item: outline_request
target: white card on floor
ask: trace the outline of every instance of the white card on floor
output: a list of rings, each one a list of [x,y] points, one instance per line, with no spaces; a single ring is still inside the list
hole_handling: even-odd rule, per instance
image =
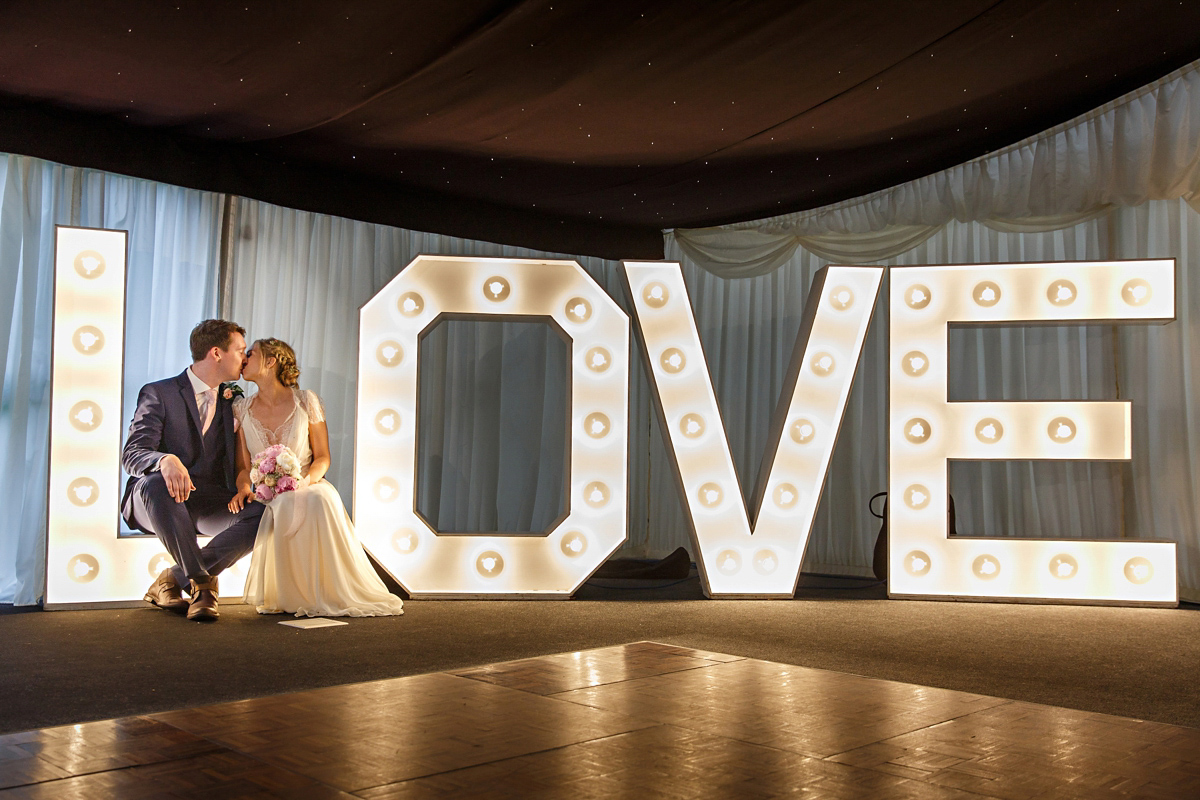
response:
[[[327,627],[347,625],[347,622],[324,618],[302,618],[297,619],[282,621],[279,624],[306,630],[311,629]]]

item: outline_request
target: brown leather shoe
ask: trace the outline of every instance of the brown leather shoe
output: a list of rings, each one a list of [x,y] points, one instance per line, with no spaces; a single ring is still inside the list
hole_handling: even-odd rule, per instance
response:
[[[204,579],[191,581],[191,601],[186,615],[189,620],[204,621],[214,621],[219,618],[218,603],[218,580],[214,575]]]
[[[157,607],[178,611],[187,608],[188,602],[183,598],[181,589],[175,581],[170,568],[162,571],[156,580],[146,592],[144,599]]]

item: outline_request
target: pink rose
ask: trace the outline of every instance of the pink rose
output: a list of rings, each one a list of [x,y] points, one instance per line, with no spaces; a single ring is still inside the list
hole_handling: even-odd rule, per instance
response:
[[[264,474],[274,472],[276,468],[276,460],[274,455],[272,455],[263,459],[263,460],[259,465],[259,471]]]
[[[283,452],[287,448],[281,444],[277,444],[269,447],[265,452],[271,457],[276,457]]]
[[[229,400],[233,400],[233,394],[232,389],[226,388],[223,393],[224,399]]]
[[[276,494],[298,490],[298,481],[290,475],[284,475],[278,479],[274,488]]]
[[[275,496],[275,491],[265,484],[261,484],[256,487],[255,492],[257,499],[264,503],[269,503]]]

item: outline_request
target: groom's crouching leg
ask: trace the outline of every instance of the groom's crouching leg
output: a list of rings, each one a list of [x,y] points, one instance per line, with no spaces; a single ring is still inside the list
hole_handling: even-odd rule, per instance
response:
[[[252,551],[264,506],[258,503],[249,503],[238,513],[230,512],[227,507],[228,493],[223,492],[216,495],[215,502],[208,504],[204,510],[197,514],[196,523],[201,533],[213,537],[200,551],[205,572],[209,575],[216,576]]]
[[[177,502],[171,497],[162,474],[156,472],[139,479],[135,485],[132,493],[134,518],[141,528],[155,534],[177,565],[171,570],[177,587],[187,586],[189,576],[205,573],[197,539],[197,529],[191,517],[187,504]]]
[[[198,621],[214,621],[219,618],[218,603],[218,580],[214,575],[205,579],[192,579],[191,584],[191,595],[192,599],[187,612],[187,619]]]

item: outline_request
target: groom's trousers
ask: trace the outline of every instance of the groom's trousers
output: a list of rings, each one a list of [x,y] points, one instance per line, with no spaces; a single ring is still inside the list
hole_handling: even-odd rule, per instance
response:
[[[132,489],[133,511],[139,525],[157,536],[176,563],[171,571],[180,587],[187,587],[190,579],[201,579],[207,576],[215,576],[252,550],[264,506],[258,503],[248,503],[236,515],[226,507],[234,494],[224,487],[198,486],[184,503],[178,503],[170,495],[161,472],[154,472],[139,479]],[[202,549],[197,540],[198,533],[213,537]]]

